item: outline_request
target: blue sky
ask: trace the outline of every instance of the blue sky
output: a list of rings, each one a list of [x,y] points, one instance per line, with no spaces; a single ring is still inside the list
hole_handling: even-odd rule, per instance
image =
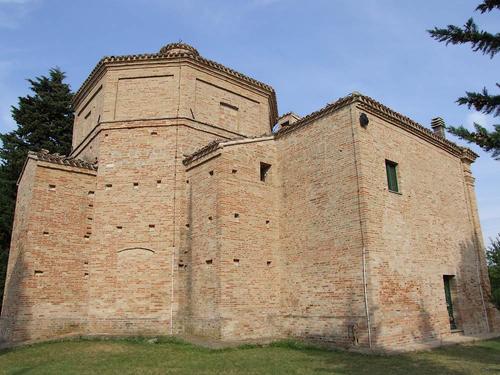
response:
[[[499,61],[473,52],[466,46],[445,46],[432,40],[424,31],[436,25],[463,24],[472,14],[481,26],[495,32],[499,32],[500,12],[484,15],[472,12],[480,0],[416,1],[402,0],[311,0],[307,1],[283,0],[172,1],[168,0],[0,0],[0,132],[11,130],[15,125],[10,116],[10,106],[17,104],[17,97],[28,94],[28,84],[24,79],[47,73],[49,68],[58,66],[66,72],[73,91],[77,89],[100,58],[109,55],[155,52],[166,43],[182,40],[195,46],[203,56],[215,60],[273,86],[277,92],[279,112],[293,111],[305,115],[353,91],[361,91],[426,126],[432,117],[442,116],[448,124],[471,126],[474,120],[490,127],[496,120],[456,105],[453,101],[466,90],[480,90],[485,84],[494,92],[494,83],[498,81]],[[484,239],[495,236],[500,230],[500,163],[471,145],[480,156],[473,168]]]

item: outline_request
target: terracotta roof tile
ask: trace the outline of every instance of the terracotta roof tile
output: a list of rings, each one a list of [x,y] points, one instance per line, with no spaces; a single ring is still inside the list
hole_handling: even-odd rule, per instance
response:
[[[86,169],[94,171],[98,169],[97,163],[90,163],[83,160],[65,156],[66,155],[61,155],[57,153],[51,154],[46,150],[40,150],[42,151],[34,152],[30,151],[27,155],[38,160],[46,162],[68,166]]]
[[[471,150],[458,145],[444,138],[437,135],[431,130],[409,118],[393,110],[370,97],[364,95],[357,92],[353,92],[347,96],[341,98],[334,102],[329,104],[317,111],[313,112],[294,123],[286,127],[280,129],[275,135],[277,139],[309,124],[315,120],[355,102],[358,102],[360,107],[366,110],[391,120],[407,130],[423,138],[457,156],[462,157],[466,157],[473,160],[479,156]]]

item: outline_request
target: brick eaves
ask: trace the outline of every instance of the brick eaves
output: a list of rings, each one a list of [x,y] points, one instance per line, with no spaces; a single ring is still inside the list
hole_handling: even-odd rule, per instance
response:
[[[28,156],[36,160],[67,166],[95,171],[98,169],[97,164],[87,162],[83,160],[58,154],[51,154],[45,150],[40,151],[36,152],[29,151]]]
[[[472,162],[479,156],[471,150],[467,148],[459,146],[452,142],[436,135],[429,129],[407,117],[393,110],[370,97],[355,92],[337,100],[317,111],[313,112],[292,124],[279,130],[275,135],[276,139],[280,138],[305,126],[310,123],[353,103],[357,103],[360,108],[385,119],[435,145],[456,156]]]
[[[79,102],[84,92],[91,83],[97,78],[107,65],[118,63],[152,61],[159,61],[179,59],[183,58],[195,61],[207,67],[221,71],[270,93],[271,115],[270,114],[272,126],[276,123],[278,117],[278,113],[276,95],[274,89],[270,86],[253,78],[247,76],[221,64],[216,62],[191,53],[168,52],[168,53],[141,54],[117,56],[107,56],[102,58],[96,65],[87,78],[75,94],[73,100],[74,107]]]

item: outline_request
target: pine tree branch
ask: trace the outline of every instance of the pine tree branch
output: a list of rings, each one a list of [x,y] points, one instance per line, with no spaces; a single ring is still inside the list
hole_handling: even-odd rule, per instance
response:
[[[474,143],[481,147],[485,152],[491,152],[494,159],[500,160],[500,125],[494,125],[494,130],[490,132],[487,129],[476,123],[474,123],[475,131],[472,132],[462,126],[456,127],[447,127],[447,129],[451,134],[455,135],[469,143]]]
[[[500,95],[490,95],[485,87],[483,88],[482,93],[472,92],[466,92],[466,97],[461,97],[456,100],[459,105],[467,105],[469,109],[472,107],[477,111],[482,112],[486,114],[492,114],[496,117],[500,116]],[[500,88],[499,84],[496,86]]]
[[[438,28],[436,27],[432,30],[426,30],[430,33],[431,37],[440,42],[445,42],[447,46],[449,43],[456,45],[470,43],[474,52],[480,51],[484,54],[488,55],[492,58],[500,49],[500,33],[494,34],[478,29],[472,18],[470,18],[465,25],[463,29],[453,25],[448,25],[447,28]]]
[[[482,13],[489,12],[495,8],[500,9],[500,0],[484,0],[483,3],[482,3],[476,7],[476,11],[480,11]]]

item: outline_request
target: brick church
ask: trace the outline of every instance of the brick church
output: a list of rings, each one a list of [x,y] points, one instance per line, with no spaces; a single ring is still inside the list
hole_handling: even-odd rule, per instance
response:
[[[276,96],[272,87],[205,58],[189,45],[173,42],[154,54],[103,57],[75,95],[72,153],[67,157],[42,151],[29,154],[20,178],[6,285],[0,324],[0,337],[9,344],[76,335],[174,335],[205,338],[223,342],[263,341],[291,337],[342,346],[385,350],[427,347],[460,337],[481,337],[500,330],[500,316],[489,300],[490,288],[470,166],[478,155],[445,139],[443,120],[436,118],[429,129],[360,93],[352,93],[304,117],[291,113],[278,116]]]

